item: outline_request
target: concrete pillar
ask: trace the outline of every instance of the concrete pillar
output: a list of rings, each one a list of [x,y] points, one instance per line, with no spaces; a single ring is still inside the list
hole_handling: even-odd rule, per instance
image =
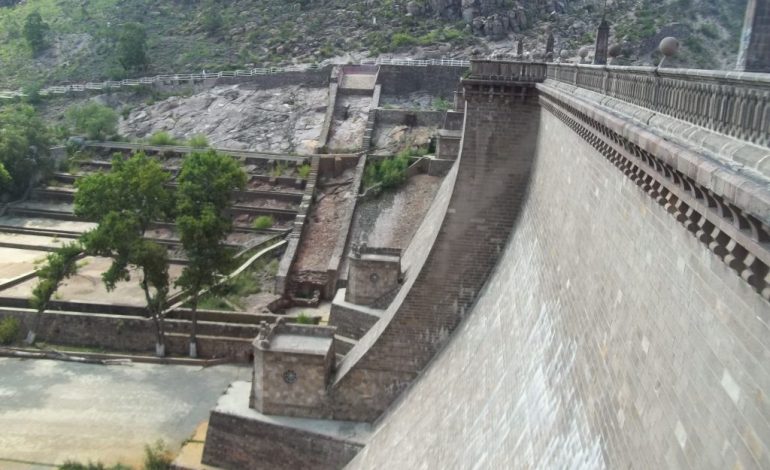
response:
[[[546,42],[546,60],[550,60],[548,57],[550,53],[550,59],[551,61],[554,57],[553,56],[554,50],[555,40],[554,36],[552,32],[549,32]]]
[[[749,72],[770,72],[770,0],[749,0],[746,12],[744,26],[741,38],[737,66],[737,70]]]
[[[606,65],[607,61],[610,25],[604,17],[598,29],[597,33],[593,65]]]

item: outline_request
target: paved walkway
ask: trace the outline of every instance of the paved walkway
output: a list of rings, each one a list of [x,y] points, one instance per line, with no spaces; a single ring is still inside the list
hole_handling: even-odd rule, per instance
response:
[[[144,444],[163,439],[171,450],[177,451],[184,440],[190,437],[199,423],[208,418],[209,411],[231,382],[238,380],[250,380],[250,368],[239,366],[196,367],[137,364],[122,366],[102,366],[42,360],[0,359],[0,469],[49,468],[68,459],[100,461],[107,464],[119,462],[132,465],[141,464]]]

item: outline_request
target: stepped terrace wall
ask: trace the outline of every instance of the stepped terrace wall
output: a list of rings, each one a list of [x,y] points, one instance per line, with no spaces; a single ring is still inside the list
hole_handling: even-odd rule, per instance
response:
[[[608,146],[598,137],[571,123],[553,101],[541,99],[546,108],[540,113],[536,155],[527,197],[519,219],[495,269],[467,318],[429,367],[382,420],[373,438],[348,468],[559,468],[579,466],[587,468],[767,468],[770,464],[770,366],[769,303],[668,211],[646,184],[628,177],[619,163],[611,161],[596,149]]]

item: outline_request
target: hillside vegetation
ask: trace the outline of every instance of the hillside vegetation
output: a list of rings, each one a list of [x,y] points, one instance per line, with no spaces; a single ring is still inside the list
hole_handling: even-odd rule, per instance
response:
[[[304,62],[314,62],[351,53],[369,57],[389,52],[417,58],[424,57],[466,56],[475,47],[482,52],[511,48],[515,38],[523,37],[527,51],[543,49],[546,24],[553,26],[558,48],[576,49],[593,43],[595,28],[602,15],[602,0],[401,0],[263,0],[259,1],[175,0],[6,0],[0,3],[0,88],[14,88],[62,82],[122,78],[152,73],[215,70]],[[730,67],[736,54],[745,0],[611,0],[607,14],[614,27],[614,41],[624,43],[629,63],[643,63],[655,60],[655,47],[662,35],[676,34],[685,44],[679,65],[698,67]],[[121,37],[131,23],[140,26],[146,36],[147,63],[128,68],[124,62]],[[38,11],[43,23],[27,22]]]

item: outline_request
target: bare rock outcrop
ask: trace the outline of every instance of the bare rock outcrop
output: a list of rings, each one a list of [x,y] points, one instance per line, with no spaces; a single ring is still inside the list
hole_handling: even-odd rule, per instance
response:
[[[188,97],[172,97],[158,103],[142,105],[131,112],[128,117],[120,122],[119,131],[122,135],[144,138],[158,131],[166,131],[178,139],[184,140],[196,134],[206,135],[212,146],[226,148],[282,153],[312,153],[316,147],[325,115],[327,96],[327,89],[290,86],[273,89],[252,89],[246,86],[233,85],[216,87]]]

